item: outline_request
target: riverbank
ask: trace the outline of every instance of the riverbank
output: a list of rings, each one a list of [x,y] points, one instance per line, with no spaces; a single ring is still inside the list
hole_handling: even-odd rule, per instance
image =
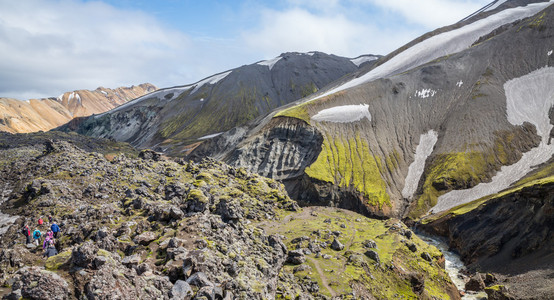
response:
[[[438,248],[443,254],[445,258],[445,269],[453,282],[461,293],[464,300],[470,300],[487,299],[487,296],[485,292],[474,292],[465,290],[465,285],[469,278],[464,272],[466,268],[459,255],[453,251],[450,250],[445,239],[438,237],[434,237],[422,232],[414,231],[423,241]]]

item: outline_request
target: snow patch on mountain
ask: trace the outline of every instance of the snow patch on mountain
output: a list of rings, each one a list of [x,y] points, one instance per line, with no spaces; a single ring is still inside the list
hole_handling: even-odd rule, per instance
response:
[[[433,130],[429,130],[428,132],[421,135],[420,140],[415,153],[414,157],[414,161],[410,164],[406,178],[404,187],[402,191],[402,195],[404,198],[411,199],[416,190],[417,190],[418,184],[422,175],[423,174],[426,160],[431,154],[436,143],[438,139],[438,133]]]
[[[463,85],[463,81],[461,80],[457,82],[456,85],[457,87],[461,87]]]
[[[161,89],[149,94],[144,95],[140,97],[130,101],[109,111],[111,113],[118,111],[139,103],[147,99],[158,98],[156,99],[170,101],[178,97],[179,95],[188,90],[193,86],[189,85],[187,86],[175,87],[171,88]],[[104,113],[96,115],[95,118],[100,117],[109,112],[104,112]],[[173,94],[171,98],[167,98],[165,97],[170,94]]]
[[[530,172],[534,167],[547,161],[554,155],[554,144],[549,143],[550,132],[554,126],[550,124],[549,115],[550,108],[554,106],[554,67],[544,67],[521,77],[507,81],[504,85],[507,102],[507,120],[514,125],[522,125],[525,121],[534,124],[537,130],[537,134],[542,138],[539,146],[523,154],[519,161],[509,166],[503,166],[499,172],[487,183],[481,183],[471,189],[461,190],[454,190],[439,197],[437,203],[430,211],[434,213],[449,209],[458,205],[478,199],[491,194],[497,193],[507,188]]]
[[[68,100],[68,102],[74,99],[76,99],[80,105],[81,103],[81,98],[79,94],[75,92],[73,92],[69,95]]]
[[[230,71],[218,74],[215,75],[205,79],[197,83],[195,88],[194,89],[191,93],[192,94],[198,91],[203,85],[208,84],[214,85],[215,84],[222,80],[231,73],[232,73],[232,70]]]
[[[553,54],[553,50],[549,50],[551,51],[548,51],[547,55],[550,56]]]
[[[322,110],[312,117],[310,118],[315,121],[320,122],[327,121],[325,122],[346,123],[355,122],[366,118],[371,122],[371,115],[369,111],[369,105],[365,104],[358,105],[347,105],[339,106]]]
[[[256,64],[260,65],[269,66],[267,67],[271,70],[276,63],[283,58],[280,56],[279,56],[272,59],[259,62]]]
[[[511,23],[517,20],[532,16],[551,4],[554,0],[551,0],[547,2],[535,3],[525,6],[506,9],[482,19],[476,21],[462,27],[433,36],[407,49],[393,57],[386,62],[360,77],[353,79],[311,100],[318,99],[343,90],[381,78],[404,72],[412,68],[444,56],[453,54],[466,49],[481,37],[491,32],[495,29],[503,25]]]
[[[204,140],[213,138],[218,136],[222,134],[224,132],[220,132],[218,133],[212,134],[200,137],[200,138],[197,139],[199,140]]]
[[[416,90],[415,94],[413,95],[415,96],[423,99],[426,98],[436,96],[434,95],[438,92],[436,90],[428,89],[423,89],[419,90]]]
[[[362,56],[349,60],[357,66],[359,67],[362,64],[369,61],[373,61],[378,59],[378,57],[374,56]]]

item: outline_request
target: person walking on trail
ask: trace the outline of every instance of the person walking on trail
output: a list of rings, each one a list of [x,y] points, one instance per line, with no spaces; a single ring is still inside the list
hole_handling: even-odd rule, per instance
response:
[[[48,217],[49,223],[52,223],[52,217],[50,214]]]
[[[47,250],[46,249],[50,243],[50,242],[54,240],[53,239],[51,236],[47,235],[46,235],[42,246],[43,250]]]
[[[37,246],[39,245],[39,241],[42,235],[41,231],[38,229],[36,229],[33,233],[33,237],[35,245]]]
[[[26,238],[26,244],[32,243],[31,242],[31,233],[29,228],[28,225],[24,225],[23,230],[22,228],[22,232]]]
[[[41,226],[42,226],[44,221],[43,221],[42,217],[43,216],[39,217],[38,221],[38,225]]]
[[[60,229],[58,225],[57,225],[55,221],[54,221],[51,226],[51,229],[53,233],[53,237],[56,239],[57,239],[58,231],[59,233]]]
[[[58,253],[54,245],[54,242],[51,240],[49,240],[48,244],[45,251],[43,255],[43,257],[49,258],[49,257],[57,255]]]
[[[52,233],[51,229],[48,229],[46,234],[46,238],[48,239],[52,239],[54,238],[53,231]]]

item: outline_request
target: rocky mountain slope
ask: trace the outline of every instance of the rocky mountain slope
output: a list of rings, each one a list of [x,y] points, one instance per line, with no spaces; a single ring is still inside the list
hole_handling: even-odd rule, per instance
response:
[[[148,83],[127,87],[121,87],[114,89],[100,87],[93,91],[85,90],[79,90],[71,92],[67,92],[55,98],[32,99],[24,101],[8,98],[0,98],[0,131],[15,133],[46,131],[67,123],[73,118],[102,113],[125,103],[130,100],[147,94],[156,90],[156,87]]]
[[[284,182],[290,195],[304,205],[338,206],[376,217],[402,217],[411,224],[426,214],[424,229],[448,238],[451,247],[459,251],[471,270],[491,273],[501,283],[487,288],[487,293],[494,299],[550,299],[552,294],[552,253],[554,237],[552,167],[554,127],[554,27],[554,4],[546,1],[499,1],[492,6],[459,23],[425,35],[383,58],[370,68],[306,99],[300,103],[280,109],[250,125],[234,129],[215,138],[195,149],[190,158],[210,156]],[[478,275],[472,282],[482,289],[485,285]]]
[[[249,126],[232,130],[215,138],[196,149],[192,157],[211,156],[269,177],[284,181],[291,196],[301,202],[337,206],[376,216],[417,217],[425,214],[431,209],[436,212],[494,193],[506,188],[532,170],[532,166],[545,162],[554,154],[554,147],[550,144],[552,115],[548,111],[553,104],[552,91],[554,76],[552,39],[554,12],[550,2],[530,1],[508,1],[460,23],[424,36],[380,60],[367,72],[306,99],[303,103],[278,111]]]
[[[438,214],[424,218],[418,226],[429,232],[446,236],[451,247],[458,249],[463,259],[467,262],[470,269],[477,269],[495,272],[504,286],[509,286],[511,294],[517,299],[549,299],[554,293],[554,279],[551,275],[554,268],[554,160],[551,160],[515,184],[508,190],[467,203]]]
[[[211,160],[198,163],[167,159],[152,151],[112,155],[113,151],[124,148],[123,144],[68,134],[51,132],[23,135],[0,134],[0,186],[3,198],[0,210],[13,216],[0,240],[0,294],[6,294],[7,299],[114,299],[293,299],[325,299],[338,298],[389,299],[394,298],[459,299],[459,294],[444,271],[444,257],[435,247],[427,245],[398,220],[373,220],[352,212],[331,208],[313,207],[301,209],[287,195],[281,183]],[[51,215],[62,227],[57,246],[59,254],[47,259],[41,258],[42,250],[34,245],[25,245],[20,229],[25,222],[34,229],[38,217]],[[75,146],[103,149],[104,155]]]
[[[379,57],[370,55],[363,56],[353,59],[329,55],[319,52],[285,53],[273,59],[244,66],[215,75],[193,84],[189,85],[163,89],[135,100],[104,114],[75,120],[60,129],[66,131],[72,130],[82,134],[98,137],[113,138],[119,141],[125,141],[140,148],[148,147],[174,155],[182,155],[196,146],[199,142],[264,115],[273,109],[314,93],[327,84],[345,75],[372,64]]]

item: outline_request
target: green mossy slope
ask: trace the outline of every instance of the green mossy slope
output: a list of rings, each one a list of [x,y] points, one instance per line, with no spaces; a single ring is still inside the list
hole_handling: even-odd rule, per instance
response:
[[[325,134],[321,152],[316,161],[305,170],[306,174],[312,178],[331,183],[340,187],[350,187],[361,193],[365,200],[367,205],[376,207],[381,210],[384,206],[391,206],[390,198],[387,192],[386,184],[381,175],[382,163],[380,158],[373,155],[370,151],[368,143],[358,135],[354,138],[336,137],[330,134]]]
[[[416,236],[399,221],[392,219],[385,221],[370,219],[355,213],[341,209],[318,207],[307,207],[301,212],[285,215],[282,222],[265,222],[259,225],[270,234],[279,234],[286,237],[286,244],[289,249],[313,249],[314,245],[322,248],[318,256],[313,253],[306,256],[306,262],[302,265],[287,264],[281,271],[281,276],[286,277],[286,274],[293,274],[298,282],[304,281],[308,278],[318,283],[320,293],[328,297],[349,295],[354,294],[354,298],[373,297],[380,299],[406,299],[431,298],[446,299],[450,298],[448,291],[455,291],[448,276],[440,265],[443,260],[442,253],[432,246],[426,244]],[[289,299],[295,292],[291,287],[281,283],[278,289],[282,299]],[[335,238],[345,246],[343,250],[333,250],[330,246]],[[379,255],[379,263],[365,254],[372,249]],[[423,290],[419,290],[414,286],[413,277],[425,283]],[[366,244],[371,241],[375,242],[376,248],[368,248]],[[430,262],[422,258],[423,253],[429,254]],[[414,253],[407,246],[412,244],[417,249]],[[327,244],[324,249],[320,244]]]

